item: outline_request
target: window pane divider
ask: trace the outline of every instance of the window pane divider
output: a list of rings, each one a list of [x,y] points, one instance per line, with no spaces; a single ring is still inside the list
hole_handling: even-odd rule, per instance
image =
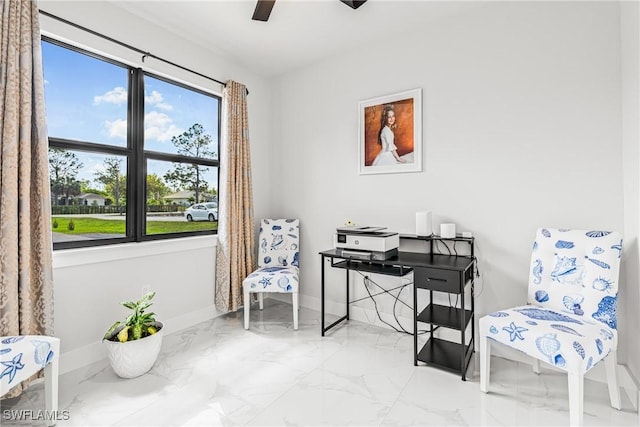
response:
[[[131,154],[132,150],[128,147],[97,143],[64,139],[63,138],[49,137],[49,147],[53,148],[70,149],[77,151],[92,152],[97,152],[101,153],[126,156]]]
[[[145,157],[149,159],[176,162],[189,163],[193,163],[202,165],[215,167],[219,166],[219,159],[214,159],[204,158],[198,157],[186,156],[178,154],[164,153],[153,151],[148,150],[144,152]]]

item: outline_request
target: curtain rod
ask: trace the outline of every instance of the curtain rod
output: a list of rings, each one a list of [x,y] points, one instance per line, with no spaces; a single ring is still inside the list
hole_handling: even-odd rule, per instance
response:
[[[215,82],[225,87],[226,87],[226,83],[212,77],[208,76],[165,59],[157,56],[151,53],[135,47],[100,33],[67,20],[40,9],[39,13],[50,18],[57,20],[63,23],[84,31],[136,52],[142,54],[142,63],[147,57],[155,59],[183,70],[197,75],[204,78]],[[249,93],[248,88],[245,92]]]

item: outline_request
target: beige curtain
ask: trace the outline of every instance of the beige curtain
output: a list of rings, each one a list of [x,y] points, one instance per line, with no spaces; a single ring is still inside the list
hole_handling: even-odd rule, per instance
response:
[[[221,155],[219,203],[218,243],[216,253],[216,279],[215,302],[217,308],[223,312],[236,311],[242,304],[242,280],[255,269],[255,239],[249,137],[246,86],[229,80],[223,92],[223,118],[224,122]]]
[[[52,335],[53,319],[52,251],[50,213],[50,193],[48,169],[48,143],[46,133],[44,97],[44,86],[37,1],[27,0],[1,0],[0,64],[0,336],[36,334]],[[21,393],[26,381],[3,397],[13,397]]]

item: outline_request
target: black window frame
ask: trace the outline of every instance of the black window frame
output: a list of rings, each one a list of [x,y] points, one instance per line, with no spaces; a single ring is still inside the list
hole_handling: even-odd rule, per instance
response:
[[[126,167],[127,198],[126,237],[120,237],[60,242],[54,242],[53,250],[102,246],[125,243],[161,240],[207,235],[216,235],[218,230],[189,231],[146,235],[146,194],[147,160],[154,160],[187,163],[217,168],[218,176],[218,195],[220,178],[220,145],[222,118],[222,97],[171,79],[154,74],[141,68],[134,67],[46,36],[41,36],[41,40],[106,62],[128,70],[127,105],[127,145],[121,146],[47,136],[49,148],[88,152],[99,154],[124,156],[127,160]],[[216,99],[219,104],[217,137],[218,145],[218,159],[199,158],[144,149],[144,109],[145,103],[144,80],[146,76]],[[220,207],[221,200],[217,199]]]

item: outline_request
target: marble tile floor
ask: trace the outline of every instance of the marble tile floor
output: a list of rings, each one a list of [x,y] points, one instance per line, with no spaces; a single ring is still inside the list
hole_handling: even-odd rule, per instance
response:
[[[119,379],[105,360],[60,376],[59,410],[65,411],[69,419],[58,421],[59,426],[441,426],[489,425],[494,426],[559,426],[568,424],[568,400],[566,375],[548,370],[536,376],[528,365],[493,357],[490,394],[479,392],[479,374],[470,373],[465,383],[458,375],[423,365],[413,367],[413,341],[411,336],[354,321],[339,326],[321,338],[319,312],[301,308],[299,331],[292,330],[291,305],[267,298],[264,311],[252,310],[250,331],[244,331],[242,312],[232,313],[165,336],[159,360],[148,374],[134,379]],[[606,384],[585,380],[584,422],[586,426],[639,426],[639,417],[624,393],[622,411],[610,408]],[[34,384],[18,398],[0,401],[1,426],[28,426],[45,424],[12,419],[12,412],[43,409],[43,384]]]

